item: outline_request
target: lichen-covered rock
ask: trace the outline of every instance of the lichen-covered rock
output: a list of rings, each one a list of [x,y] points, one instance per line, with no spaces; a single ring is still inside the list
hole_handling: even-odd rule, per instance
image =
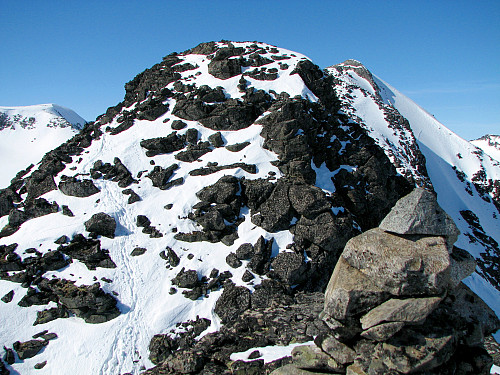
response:
[[[444,237],[417,237],[413,239],[409,239],[375,228],[355,237],[348,242],[342,255],[351,266],[361,271],[367,276],[380,288],[394,295],[439,295],[448,289],[450,277],[450,259]]]
[[[307,267],[303,255],[291,252],[280,252],[274,259],[271,263],[273,269],[279,277],[282,280],[288,285],[296,285],[301,283],[306,275]]]
[[[217,301],[215,307],[215,312],[221,319],[224,324],[233,320],[250,307],[250,291],[244,287],[236,286],[230,282],[226,282],[224,286],[224,291]]]
[[[64,180],[59,183],[59,188],[65,195],[79,197],[88,197],[97,193],[100,191],[94,184],[92,180],[88,179],[78,180],[75,178],[70,178]]]

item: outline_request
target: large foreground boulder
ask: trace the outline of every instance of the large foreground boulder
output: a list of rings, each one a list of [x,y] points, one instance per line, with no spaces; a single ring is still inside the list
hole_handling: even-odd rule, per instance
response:
[[[327,288],[322,318],[329,330],[315,339],[315,344],[308,348],[300,347],[292,357],[293,363],[277,370],[273,374],[341,373],[362,375],[433,374],[488,374],[493,361],[484,348],[484,338],[500,328],[500,321],[492,310],[460,281],[474,271],[473,258],[464,251],[453,246],[459,232],[449,216],[439,207],[435,195],[422,189],[417,189],[400,200],[379,227],[361,234],[348,242],[336,266]]]

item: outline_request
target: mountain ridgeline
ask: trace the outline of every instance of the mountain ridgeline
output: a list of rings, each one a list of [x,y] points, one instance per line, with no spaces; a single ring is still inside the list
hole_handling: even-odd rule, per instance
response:
[[[66,142],[46,154],[34,168],[19,173],[0,194],[0,289],[4,327],[0,340],[5,349],[5,371],[48,373],[215,374],[263,374],[288,368],[299,373],[410,373],[414,357],[385,347],[383,342],[415,351],[415,343],[401,342],[404,332],[416,332],[428,361],[419,359],[417,374],[473,374],[491,367],[491,358],[483,347],[484,338],[498,329],[495,313],[499,314],[498,221],[500,167],[484,155],[470,152],[450,135],[450,159],[440,155],[418,132],[440,134],[441,129],[417,111],[425,112],[353,60],[322,70],[303,55],[261,42],[206,42],[184,52],[170,54],[125,85],[125,98]],[[399,200],[414,191],[419,186],[448,212],[454,237],[439,245],[443,253],[438,276],[428,274],[433,260],[421,260],[422,267],[404,262],[412,271],[408,282],[419,280],[412,293],[383,287],[358,298],[356,284],[339,286],[349,297],[337,298],[358,310],[334,317],[331,294],[323,295],[335,270],[345,263],[348,240],[375,230]],[[363,316],[383,306],[416,297],[426,301],[428,309],[413,320],[405,322],[392,318],[367,325]],[[431,341],[430,332],[417,327],[419,323],[439,324],[450,311],[458,311],[453,298],[468,298],[468,308],[484,311],[480,324],[463,312],[459,328],[443,327],[443,341]],[[426,243],[434,241],[410,236],[445,236],[440,232],[404,233],[399,241]],[[433,289],[419,284],[422,271],[429,279],[443,277],[443,287]],[[255,348],[289,348],[288,353],[269,359]],[[351,263],[343,272],[374,272],[369,261],[362,265]],[[295,351],[292,364],[290,344],[311,344]],[[458,354],[472,346],[478,350],[464,359]],[[365,358],[371,349],[378,351],[375,363]],[[382,273],[395,272],[389,259]],[[460,272],[448,257],[467,268]],[[317,355],[316,362],[295,357]],[[384,355],[396,357],[395,364],[384,361]],[[254,354],[242,360],[238,355],[247,351]],[[468,334],[480,336],[463,344]],[[478,271],[460,283],[476,266]],[[486,306],[473,292],[479,294],[490,307]]]

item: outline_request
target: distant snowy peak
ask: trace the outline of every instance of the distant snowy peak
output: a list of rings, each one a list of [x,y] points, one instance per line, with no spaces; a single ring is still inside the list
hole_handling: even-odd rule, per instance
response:
[[[80,130],[86,122],[86,121],[71,109],[55,104],[40,104],[40,105],[9,107],[0,106],[0,130],[9,129],[31,129],[40,127],[61,128],[71,127],[76,130]]]
[[[86,121],[72,110],[55,104],[43,104],[38,105],[15,107],[0,107],[0,188],[6,187],[17,172],[26,168],[31,164],[38,163],[45,153],[55,148],[72,137],[82,129]]]
[[[471,141],[471,143],[483,150],[485,153],[495,160],[500,161],[500,135],[486,135],[482,137]]]

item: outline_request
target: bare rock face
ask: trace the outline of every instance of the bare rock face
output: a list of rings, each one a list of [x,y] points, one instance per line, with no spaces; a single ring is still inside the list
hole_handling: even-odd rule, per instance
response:
[[[351,239],[347,244],[336,266],[326,290],[324,307],[321,317],[328,328],[328,332],[316,337],[315,344],[306,349],[300,347],[292,357],[292,363],[275,371],[274,375],[285,373],[340,373],[364,375],[405,374],[488,374],[493,361],[484,348],[484,337],[500,329],[500,322],[492,310],[460,281],[475,271],[475,261],[467,252],[452,246],[459,234],[455,224],[439,206],[434,195],[422,189],[416,189],[398,202],[380,226]]]

